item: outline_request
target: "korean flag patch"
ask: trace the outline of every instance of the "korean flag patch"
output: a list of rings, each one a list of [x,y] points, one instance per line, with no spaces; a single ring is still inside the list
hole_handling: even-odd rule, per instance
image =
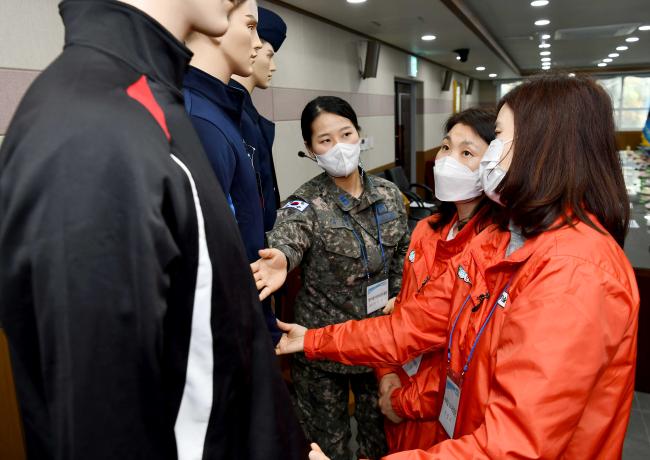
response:
[[[293,208],[298,210],[302,213],[309,205],[309,203],[303,201],[295,200],[294,201],[290,201],[286,203],[283,207],[283,209],[286,208]]]

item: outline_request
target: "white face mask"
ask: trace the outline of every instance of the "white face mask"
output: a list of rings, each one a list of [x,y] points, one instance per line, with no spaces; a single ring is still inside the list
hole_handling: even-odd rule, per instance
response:
[[[346,177],[353,173],[359,167],[360,147],[361,141],[353,144],[338,143],[325,153],[316,156],[316,163],[332,177]]]
[[[454,158],[449,155],[435,161],[434,172],[435,194],[438,199],[445,202],[458,202],[476,198],[482,194],[482,189],[479,176],[479,170],[473,171],[468,167],[462,164]]]
[[[510,143],[514,140],[503,141],[499,139],[494,139],[490,144],[480,163],[479,170],[479,175],[483,190],[488,197],[495,202],[503,206],[503,204],[500,200],[500,194],[494,191],[502,181],[507,172],[499,164],[501,161],[505,145]]]

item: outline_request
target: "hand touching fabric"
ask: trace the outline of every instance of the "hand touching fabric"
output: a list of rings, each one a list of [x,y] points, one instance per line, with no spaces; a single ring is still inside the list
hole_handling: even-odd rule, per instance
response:
[[[289,324],[278,320],[277,323],[280,329],[285,332],[276,346],[276,355],[290,354],[304,351],[304,338],[307,331],[307,328],[297,324]]]

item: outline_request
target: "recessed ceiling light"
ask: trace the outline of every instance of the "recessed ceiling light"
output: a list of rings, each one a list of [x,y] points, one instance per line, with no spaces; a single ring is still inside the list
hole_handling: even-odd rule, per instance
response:
[[[437,36],[428,34],[429,35],[424,35],[420,38],[424,41],[432,41],[436,39],[436,37]]]
[[[549,1],[547,0],[535,0],[531,2],[530,5],[534,7],[542,7],[548,5]]]
[[[542,19],[535,21],[534,25],[535,24],[537,26],[545,26],[550,24],[550,20],[546,19]]]
[[[367,1],[365,0],[347,0],[348,3],[356,4],[361,3],[363,3]]]
[[[638,28],[639,31],[646,31],[650,30],[650,25],[643,25]]]
[[[606,67],[607,65],[607,63],[601,62],[596,65],[599,67]]]
[[[547,56],[551,54],[551,52],[549,51],[542,51],[538,54],[540,54],[540,56]]]
[[[602,60],[603,62],[607,63],[611,63],[613,60],[610,58],[606,58]]]
[[[539,46],[539,48],[550,48],[551,46],[550,44],[546,43],[541,43]]]
[[[541,57],[541,62],[550,62],[551,60],[551,58],[549,57],[543,57],[542,59]]]
[[[626,42],[631,43],[639,41],[639,38],[637,37],[629,37],[625,39]]]
[[[569,73],[568,76],[571,77],[575,77],[575,73]]]
[[[489,74],[490,79],[491,78],[493,78],[497,77],[497,74],[496,73],[493,73]]]
[[[542,40],[547,40],[551,38],[551,35],[549,34],[544,34],[540,36]]]
[[[616,50],[619,51],[623,51],[628,50],[628,47],[626,46],[620,46],[616,47]]]
[[[617,53],[610,53],[608,56],[608,57],[613,58],[615,58],[621,56]]]
[[[484,71],[486,68],[483,66],[479,66],[475,68],[477,69],[475,70],[480,71]]]

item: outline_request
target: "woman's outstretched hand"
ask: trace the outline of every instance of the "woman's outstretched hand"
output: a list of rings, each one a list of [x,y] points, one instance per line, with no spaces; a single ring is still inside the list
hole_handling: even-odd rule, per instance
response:
[[[290,354],[304,351],[304,337],[308,329],[298,324],[290,324],[277,320],[278,327],[284,332],[280,340],[276,346],[276,355]]]
[[[285,255],[279,249],[263,249],[258,252],[260,257],[257,261],[251,264],[251,267],[256,284],[256,288],[260,291],[259,297],[262,301],[282,286],[286,280],[287,274],[287,260]]]

